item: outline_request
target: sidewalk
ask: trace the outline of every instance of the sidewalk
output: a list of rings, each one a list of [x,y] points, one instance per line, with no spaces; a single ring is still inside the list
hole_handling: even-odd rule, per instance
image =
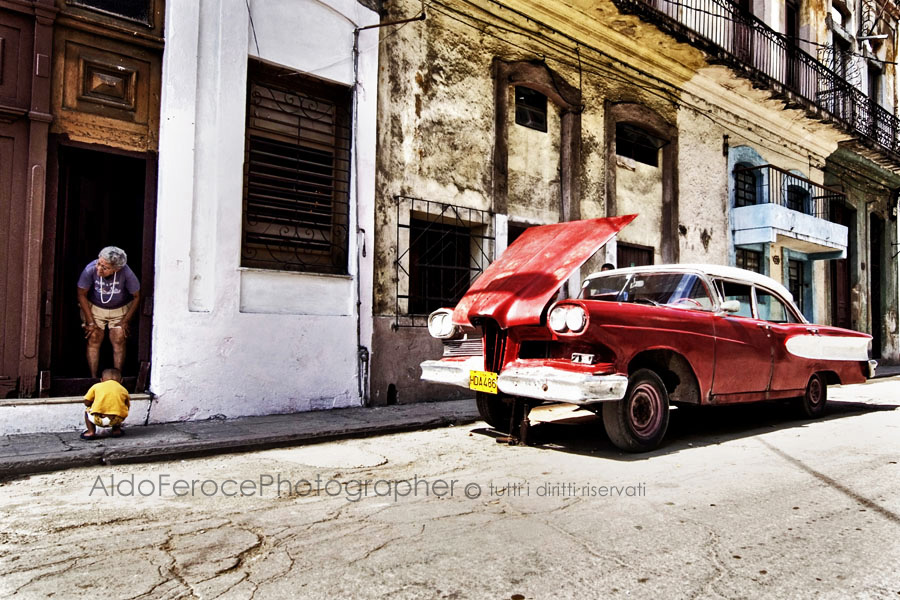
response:
[[[126,427],[127,433],[123,438],[103,438],[90,442],[81,440],[77,432],[20,434],[0,437],[0,478],[93,465],[153,461],[314,443],[337,439],[450,426],[470,423],[479,419],[474,399],[368,408],[354,408],[232,419],[217,419]],[[900,376],[900,366],[878,366],[876,378]]]
[[[95,465],[153,461],[314,443],[337,439],[441,427],[470,423],[479,419],[474,399],[368,408],[354,408],[232,419],[218,419],[126,427],[126,436],[119,438],[104,437],[95,441],[82,441],[77,432],[20,434],[0,437],[0,480],[13,476]]]

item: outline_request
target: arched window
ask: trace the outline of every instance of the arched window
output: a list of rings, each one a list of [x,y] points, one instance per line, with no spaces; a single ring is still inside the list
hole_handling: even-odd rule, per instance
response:
[[[797,212],[810,213],[810,193],[806,188],[799,185],[792,184],[788,184],[786,192],[785,203],[786,207]]]
[[[735,167],[734,173],[735,191],[735,207],[739,207],[755,205],[759,203],[758,190],[758,176],[757,171],[747,164],[741,163]]]

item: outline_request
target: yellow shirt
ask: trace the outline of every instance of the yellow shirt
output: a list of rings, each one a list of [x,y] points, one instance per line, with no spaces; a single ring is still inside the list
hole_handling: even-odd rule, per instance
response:
[[[127,417],[130,405],[130,397],[126,389],[117,381],[110,379],[96,384],[91,387],[83,399],[93,402],[88,412],[92,414],[114,415],[122,417]]]

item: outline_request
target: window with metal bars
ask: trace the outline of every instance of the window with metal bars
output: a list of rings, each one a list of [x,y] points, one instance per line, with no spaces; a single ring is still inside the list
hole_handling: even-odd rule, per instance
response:
[[[805,309],[804,294],[804,289],[806,286],[804,262],[796,260],[788,260],[788,288],[792,295],[795,303],[799,307],[802,313]]]
[[[757,177],[753,171],[741,170],[735,170],[734,174],[735,182],[735,207],[751,206],[757,204]]]
[[[470,280],[469,260],[471,239],[471,233],[468,228],[425,221],[420,219],[410,219],[410,263],[409,312],[416,314],[428,314],[438,308],[455,306],[469,286]]]
[[[798,185],[788,184],[786,196],[786,207],[797,212],[809,212],[808,206],[810,194],[808,190]]]
[[[438,308],[455,306],[472,283],[490,263],[493,254],[492,215],[486,211],[404,196],[397,196],[397,259],[395,263],[397,280],[396,327],[426,326],[425,316]]]
[[[736,266],[740,268],[759,273],[762,273],[761,264],[762,253],[758,251],[748,250],[749,249],[738,248],[736,251]]]
[[[245,267],[338,274],[347,274],[351,129],[351,94],[349,88],[323,82],[301,74],[251,60],[248,75],[248,100],[245,157],[244,210],[241,265]]]

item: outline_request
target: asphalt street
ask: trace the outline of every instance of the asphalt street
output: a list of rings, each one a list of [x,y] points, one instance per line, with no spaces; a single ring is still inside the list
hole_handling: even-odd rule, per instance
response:
[[[506,446],[482,423],[214,457],[133,465],[101,465],[11,479],[0,486],[0,597],[225,598],[900,598],[900,380],[893,378],[829,390],[831,403],[824,419],[800,421],[785,406],[774,404],[673,412],[667,442],[653,454],[627,455],[616,450],[590,415],[559,409],[534,413],[533,447]]]

